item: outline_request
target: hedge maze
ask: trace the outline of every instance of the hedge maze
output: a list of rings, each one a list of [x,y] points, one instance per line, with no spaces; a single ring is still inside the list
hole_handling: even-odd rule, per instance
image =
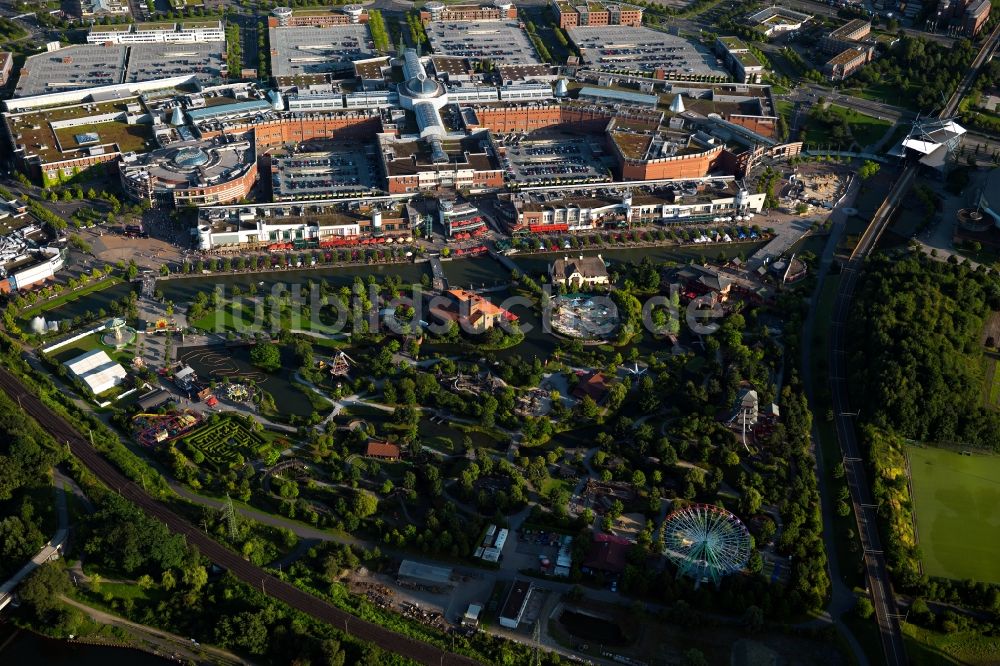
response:
[[[238,420],[230,417],[224,417],[219,420],[200,428],[183,439],[185,446],[192,451],[196,450],[202,453],[206,461],[220,468],[239,464],[249,456],[255,455],[266,443],[262,437],[250,430]]]

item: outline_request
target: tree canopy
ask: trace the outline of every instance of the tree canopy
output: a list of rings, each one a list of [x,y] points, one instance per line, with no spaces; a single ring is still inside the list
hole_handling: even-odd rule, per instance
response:
[[[281,366],[281,359],[280,348],[273,343],[266,341],[256,343],[250,353],[250,358],[252,364],[268,372],[276,372]]]
[[[963,266],[917,257],[894,260],[883,258],[875,259],[861,290],[853,315],[849,366],[852,370],[853,404],[865,406],[866,420],[881,428],[893,429],[904,437],[927,442],[954,443],[1000,451],[1000,414],[983,406],[982,333],[988,314],[1000,307],[1000,283],[995,276]]]

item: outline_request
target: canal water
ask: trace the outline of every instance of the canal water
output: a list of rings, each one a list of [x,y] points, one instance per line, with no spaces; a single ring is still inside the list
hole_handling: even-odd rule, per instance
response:
[[[50,321],[56,321],[69,320],[89,312],[96,313],[103,308],[110,314],[110,304],[117,302],[123,302],[128,294],[134,290],[134,284],[123,282],[104,289],[86,294],[76,299],[65,303],[44,312],[43,316]]]
[[[139,650],[93,645],[49,639],[23,630],[0,653],[0,663],[11,666],[165,666],[174,662]]]
[[[739,256],[749,257],[763,244],[758,242],[751,243],[735,243],[706,246],[666,246],[642,248],[567,250],[555,252],[519,255],[515,254],[511,257],[523,272],[532,275],[547,272],[549,264],[556,259],[566,256],[597,256],[598,254],[613,267],[615,263],[633,263],[637,264],[646,258],[655,263],[668,262],[686,263],[690,260],[714,260],[722,255],[726,260]]]
[[[269,291],[274,284],[290,284],[322,281],[336,287],[351,285],[356,277],[396,275],[402,278],[404,284],[418,284],[424,275],[431,276],[429,263],[401,263],[392,264],[357,265],[301,270],[228,274],[220,273],[203,276],[159,281],[157,285],[167,299],[179,304],[185,304],[191,301],[199,291],[207,291],[220,284],[227,290],[236,284],[243,290],[257,283],[262,291]],[[684,263],[691,259],[714,259],[721,255],[728,259],[739,255],[750,256],[762,243],[733,243],[703,247],[687,246],[680,248],[673,246],[642,248],[571,250],[560,252],[523,255],[513,255],[512,259],[525,273],[543,273],[554,259],[567,255],[601,256],[611,262],[640,262],[645,256],[656,262],[674,261]],[[485,257],[449,260],[441,263],[452,288],[491,288],[509,282],[509,272],[495,260]],[[104,298],[105,303],[113,298]]]
[[[275,272],[219,273],[196,277],[165,280],[157,283],[157,288],[163,292],[165,298],[179,305],[186,305],[201,291],[210,291],[220,284],[227,292],[236,284],[245,292],[251,284],[257,284],[261,293],[268,293],[275,284],[306,284],[310,281],[325,282],[333,287],[350,286],[357,275],[363,279],[372,274],[380,279],[387,275],[398,275],[405,284],[419,284],[423,275],[431,276],[429,263],[402,263],[393,264],[358,265],[302,270],[284,270]]]
[[[290,284],[323,281],[336,287],[352,284],[356,277],[397,275],[407,284],[419,284],[423,275],[431,276],[429,263],[362,265],[306,270],[291,270],[261,273],[219,274],[163,281],[157,284],[167,298],[181,305],[190,302],[199,291],[208,291],[221,284],[227,291],[237,284],[244,290],[256,282],[263,293],[277,283]],[[671,246],[644,248],[569,250],[561,252],[511,256],[513,260],[525,274],[542,274],[553,260],[564,255],[601,255],[613,268],[616,263],[639,262],[646,257],[655,262],[686,263],[691,260],[714,259],[721,255],[725,257],[748,256],[761,246],[760,242],[707,246]],[[508,288],[511,273],[498,262],[486,256],[441,262],[451,288],[487,289],[489,299],[500,306],[511,294]],[[514,304],[508,307],[518,317],[526,339],[516,347],[492,353],[500,361],[514,357],[549,359],[560,339],[543,331],[541,318],[537,310],[529,306]],[[263,386],[274,396],[279,408],[290,413],[308,414],[311,410],[307,400],[298,391],[287,386],[287,377],[273,377],[268,380],[274,386]],[[660,344],[646,335],[638,348],[643,355],[657,350]],[[241,370],[252,371],[247,359],[237,352],[231,361]],[[192,367],[201,374],[210,371],[192,362]],[[447,353],[442,345],[433,347]]]
[[[178,360],[191,366],[203,381],[207,382],[213,379],[220,382],[227,376],[234,382],[245,381],[252,378],[260,388],[272,396],[276,409],[281,413],[287,415],[309,416],[313,410],[312,403],[299,386],[295,385],[293,377],[297,363],[290,348],[282,347],[282,367],[274,373],[265,373],[251,364],[249,356],[251,347],[247,346],[233,347],[228,348],[220,345],[178,347],[176,356]]]

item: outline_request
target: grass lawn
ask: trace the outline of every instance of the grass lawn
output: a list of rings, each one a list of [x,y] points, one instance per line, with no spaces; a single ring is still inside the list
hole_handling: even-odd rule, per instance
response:
[[[91,334],[65,346],[61,347],[51,354],[50,357],[55,363],[64,363],[89,351],[100,349],[106,349],[100,341],[99,336],[95,334]]]
[[[263,325],[263,306],[252,308],[250,303],[243,301],[241,307],[234,307],[232,302],[227,302],[219,309],[211,310],[200,318],[189,322],[192,327],[205,331],[216,332],[245,332],[259,330]]]
[[[108,277],[97,281],[93,282],[82,288],[39,303],[21,312],[20,316],[21,322],[27,322],[36,315],[53,309],[69,302],[74,301],[83,296],[112,286],[122,281],[119,277]]]
[[[955,664],[978,665],[997,664],[1000,659],[1000,638],[985,636],[979,633],[970,631],[948,634],[930,630],[907,623],[902,621],[901,625],[908,659],[915,666],[927,666],[945,664]]]
[[[875,83],[859,87],[842,89],[843,93],[865,99],[882,102],[902,107],[911,106],[913,94],[919,89],[919,84],[913,84],[904,89],[895,84],[883,83]]]
[[[997,527],[1000,523],[1000,456],[974,455],[968,456],[944,449],[918,446],[907,447],[920,549],[923,555],[922,563],[927,574],[956,579],[971,579],[985,582],[1000,583],[1000,560],[994,556],[998,543]]]
[[[897,126],[894,130],[889,140],[883,144],[883,149],[887,150],[893,147],[904,139],[911,129],[911,125],[903,123]]]
[[[1000,372],[996,372],[998,363],[997,358],[990,355],[984,354],[982,360],[984,381],[983,392],[983,405],[988,408],[993,409],[1000,407],[1000,376]]]
[[[101,144],[116,143],[122,152],[138,151],[145,147],[149,138],[149,133],[144,124],[131,125],[115,121],[111,122],[57,129],[55,133],[64,149],[74,148],[78,147],[76,136],[91,133],[98,135]]]
[[[852,109],[832,104],[829,109],[830,113],[845,120],[856,143],[863,148],[877,141],[882,137],[892,124],[890,121],[863,114]],[[818,121],[811,116],[808,122],[806,135],[809,143],[813,145],[832,145],[836,143],[831,134],[831,125]],[[848,147],[841,142],[845,149]]]
[[[100,584],[100,594],[109,594],[113,597],[120,599],[144,600],[149,598],[148,593],[136,584],[128,583],[118,583],[104,582]]]
[[[893,124],[889,121],[859,113],[853,110],[846,110],[846,113],[852,134],[857,142],[862,146],[868,146],[878,141]]]
[[[65,363],[89,351],[100,349],[105,351],[111,359],[127,366],[135,354],[129,350],[135,348],[133,343],[118,351],[113,347],[105,345],[101,342],[101,332],[87,336],[57,350],[49,357],[55,362],[60,364]]]
[[[857,640],[870,663],[874,665],[886,664],[878,626],[874,617],[867,620],[860,619],[855,613],[851,612],[844,615],[843,620],[846,626]],[[864,590],[854,590],[860,594]]]
[[[542,482],[538,490],[542,495],[547,496],[554,488],[562,488],[569,492],[572,491],[573,487],[568,480],[559,478],[547,477]]]

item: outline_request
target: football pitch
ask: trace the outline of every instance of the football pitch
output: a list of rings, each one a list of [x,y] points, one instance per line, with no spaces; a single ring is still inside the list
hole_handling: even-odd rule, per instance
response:
[[[933,576],[1000,583],[1000,559],[995,556],[1000,545],[1000,456],[966,455],[944,449],[925,447],[908,447],[915,513],[923,566],[926,573]]]

